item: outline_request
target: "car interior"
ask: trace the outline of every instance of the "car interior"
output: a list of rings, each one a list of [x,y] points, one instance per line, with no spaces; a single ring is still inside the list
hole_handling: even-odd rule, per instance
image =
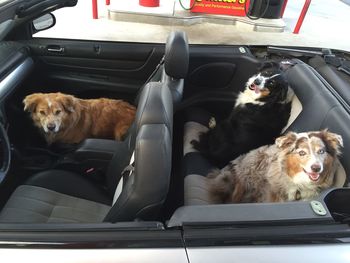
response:
[[[181,227],[187,224],[257,224],[264,222],[279,224],[304,221],[312,224],[325,223],[329,224],[346,222],[350,213],[350,207],[347,201],[350,196],[349,183],[350,163],[346,161],[350,155],[350,136],[348,127],[350,116],[350,77],[325,61],[325,53],[291,49],[259,46],[191,45],[183,31],[174,31],[169,35],[165,44],[143,43],[120,43],[97,41],[64,40],[36,38],[27,40],[17,39],[12,35],[0,45],[0,81],[1,159],[2,167],[0,173],[0,220],[1,224],[88,223],[92,224],[124,222],[159,222],[167,228]],[[299,132],[326,129],[342,135],[345,144],[340,160],[343,168],[339,185],[322,193],[316,201],[319,207],[315,208],[305,201],[281,203],[258,203],[213,205],[206,198],[207,190],[200,175],[206,174],[215,167],[208,162],[186,153],[188,130],[185,125],[190,115],[197,115],[196,108],[201,108],[210,112],[219,120],[225,118],[234,104],[236,94],[243,89],[248,78],[255,73],[260,64],[267,60],[288,60],[292,65],[286,72],[287,79],[296,96],[297,112],[287,130]],[[123,99],[137,106],[136,117],[124,141],[90,138],[76,145],[58,144],[47,145],[39,131],[33,124],[28,113],[24,112],[22,100],[25,96],[35,92],[59,92],[71,94],[81,98],[98,98],[102,97]],[[320,214],[318,210],[326,210],[327,214]]]

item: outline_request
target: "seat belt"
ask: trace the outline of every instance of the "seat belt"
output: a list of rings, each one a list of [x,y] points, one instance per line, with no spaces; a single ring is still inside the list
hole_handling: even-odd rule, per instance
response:
[[[134,163],[135,165],[134,155],[135,151],[133,151],[129,164],[125,167],[121,173],[121,175],[122,175],[116,188],[115,193],[113,199],[113,205],[117,200],[122,192],[123,189],[127,181],[130,176],[134,171]]]
[[[156,73],[159,69],[164,63],[165,59],[165,55],[163,55],[161,59],[155,69],[148,78],[145,82],[144,85],[148,83],[155,75]]]
[[[159,69],[164,63],[165,59],[165,55],[163,55],[163,56],[156,67],[155,68],[154,70],[144,83],[140,89],[139,89],[135,98],[135,105],[137,105],[139,100],[140,95],[142,92],[146,84],[150,82],[153,77],[155,76]]]
[[[129,164],[124,168],[121,174],[122,175],[121,180],[125,181],[123,182],[123,186],[124,186],[127,180],[134,171],[134,166],[135,162],[134,159],[134,155],[135,151],[133,151],[132,156],[131,156]]]

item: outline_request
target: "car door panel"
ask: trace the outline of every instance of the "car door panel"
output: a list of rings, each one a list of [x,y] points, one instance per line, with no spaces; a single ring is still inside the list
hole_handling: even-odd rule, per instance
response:
[[[164,45],[158,44],[126,43],[122,43],[91,41],[57,40],[42,39],[36,38],[25,43],[29,46],[32,55],[36,60],[39,72],[44,72],[47,80],[47,84],[52,89],[61,90],[64,92],[70,92],[77,95],[85,94],[90,92],[102,95],[104,94],[112,97],[131,98],[135,95],[155,69],[164,53]]]
[[[200,45],[191,47],[189,71],[186,80],[186,85],[184,91],[184,98],[189,98],[194,96],[199,99],[207,99],[210,92],[214,92],[217,94],[222,92],[224,98],[229,93],[235,92],[241,89],[254,69],[258,67],[259,61],[250,53],[249,49],[245,47],[229,46],[209,46]]]

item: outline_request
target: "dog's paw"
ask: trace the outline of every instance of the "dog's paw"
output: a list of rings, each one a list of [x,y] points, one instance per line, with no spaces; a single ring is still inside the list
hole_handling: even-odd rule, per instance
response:
[[[210,129],[214,129],[216,126],[216,119],[213,117],[211,117],[209,121],[208,126]]]

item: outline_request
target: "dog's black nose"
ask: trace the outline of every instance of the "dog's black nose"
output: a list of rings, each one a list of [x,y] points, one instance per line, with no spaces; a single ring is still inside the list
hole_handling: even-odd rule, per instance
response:
[[[262,83],[262,79],[260,78],[256,78],[254,81],[255,86],[256,85],[260,85]]]
[[[47,126],[48,130],[53,131],[55,130],[56,125],[53,123],[49,123],[51,124],[47,124]]]
[[[311,169],[312,171],[318,173],[316,172],[320,172],[321,168],[322,167],[318,164],[313,164],[311,167]]]

